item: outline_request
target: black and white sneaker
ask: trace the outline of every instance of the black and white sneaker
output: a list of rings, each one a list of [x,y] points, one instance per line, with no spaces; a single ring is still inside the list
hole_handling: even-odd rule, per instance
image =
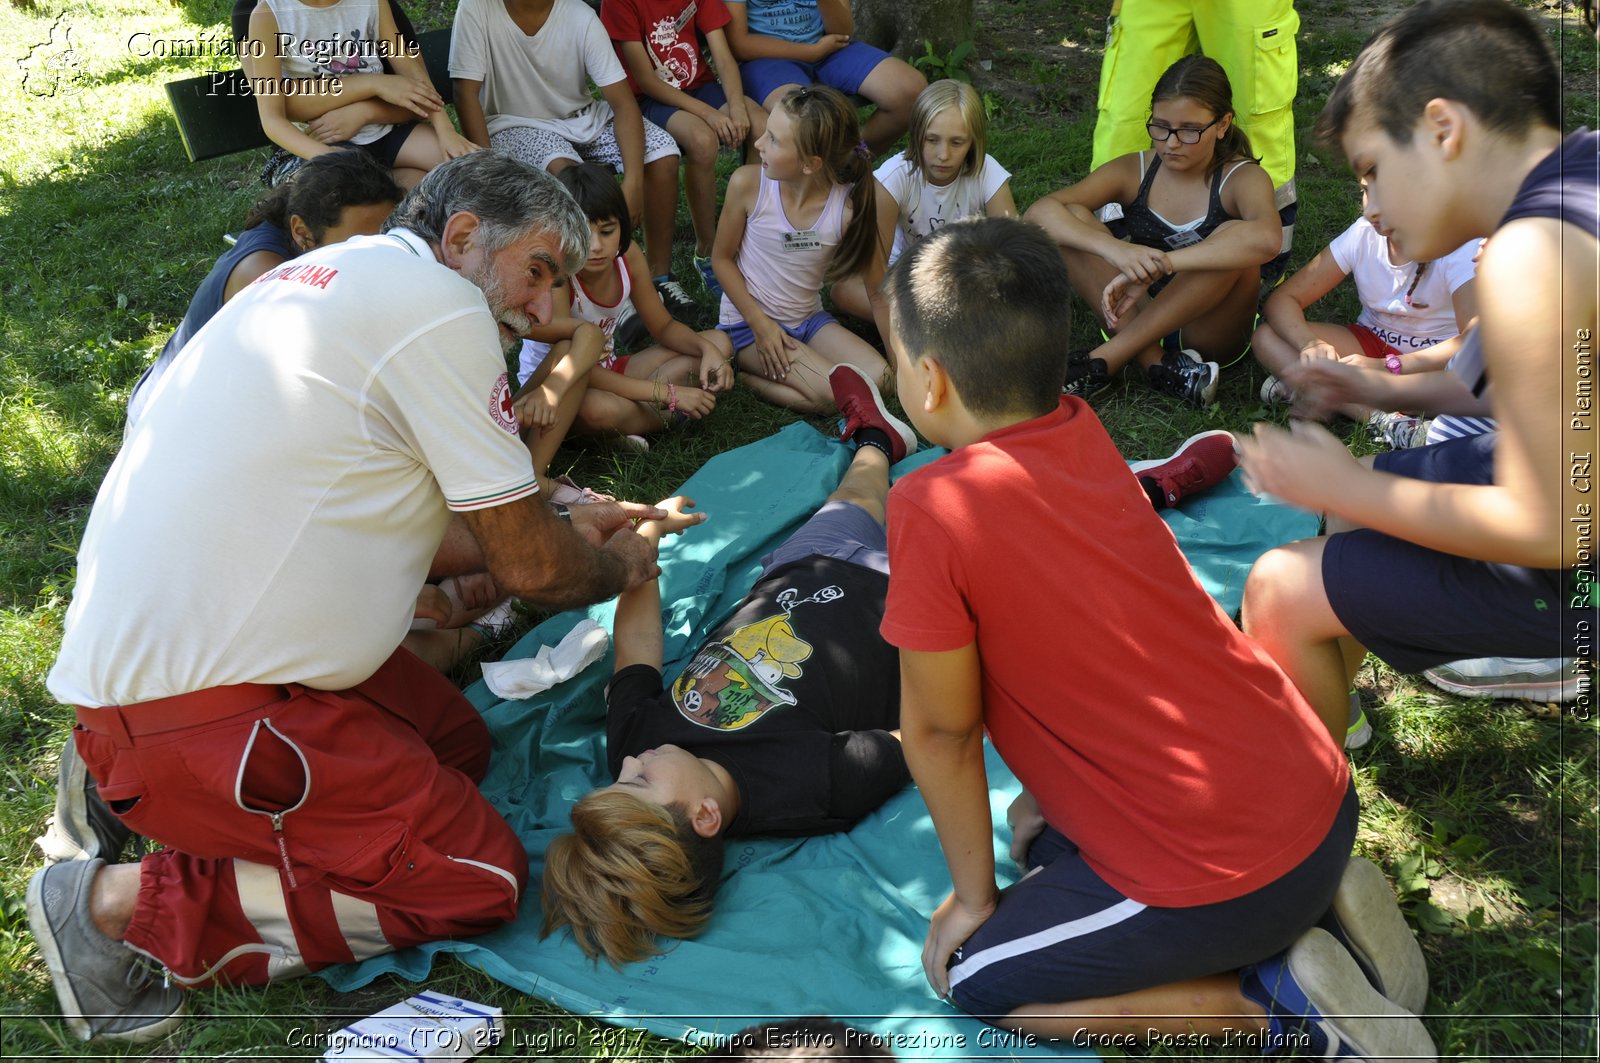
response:
[[[1101,358],[1089,357],[1086,352],[1075,352],[1069,355],[1066,373],[1061,393],[1075,396],[1089,401],[1103,394],[1112,387],[1115,378],[1110,374],[1107,363]]]
[[[1146,368],[1147,383],[1155,390],[1180,399],[1197,408],[1203,408],[1214,401],[1220,370],[1216,362],[1203,361],[1197,351],[1186,349],[1176,353],[1166,351],[1161,362]]]
[[[674,319],[688,323],[693,322],[699,315],[699,304],[689,296],[677,280],[669,276],[666,280],[655,280],[654,286],[664,305]]]
[[[648,337],[648,331],[629,300],[622,308],[613,331],[613,340],[616,353],[620,354],[628,352]]]

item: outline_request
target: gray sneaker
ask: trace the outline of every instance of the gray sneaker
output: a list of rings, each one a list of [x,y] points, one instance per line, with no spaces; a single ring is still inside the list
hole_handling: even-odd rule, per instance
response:
[[[1343,875],[1331,909],[1334,932],[1376,989],[1386,998],[1413,1014],[1421,1014],[1428,999],[1428,973],[1424,954],[1400,910],[1392,887],[1378,867],[1365,859],[1352,856]]]
[[[1349,712],[1347,733],[1344,742],[1344,748],[1348,750],[1361,748],[1368,744],[1374,732],[1366,716],[1358,692],[1352,691],[1349,696]]]
[[[1434,685],[1448,692],[1467,697],[1486,696],[1505,699],[1523,698],[1547,702],[1572,702],[1589,689],[1593,675],[1582,670],[1578,658],[1527,659],[1523,658],[1481,658],[1454,662],[1424,670],[1423,675]]]
[[[35,840],[45,856],[45,864],[100,858],[115,864],[132,836],[132,832],[115,816],[98,794],[97,785],[77,751],[73,739],[69,737],[60,756],[55,812],[48,823],[45,834]]]
[[[100,859],[59,863],[39,870],[31,880],[25,897],[30,927],[48,968],[69,1030],[84,1040],[100,1037],[139,1042],[160,1038],[179,1025],[185,1010],[184,991],[163,982],[154,963],[129,947],[104,935],[93,923],[89,909],[90,887],[94,877],[106,864]]]

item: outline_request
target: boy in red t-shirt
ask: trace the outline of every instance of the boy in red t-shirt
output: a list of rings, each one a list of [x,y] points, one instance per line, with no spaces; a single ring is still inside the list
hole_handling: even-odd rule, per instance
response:
[[[707,291],[720,300],[721,289],[712,270],[710,257],[716,222],[716,160],[719,148],[747,150],[747,162],[758,162],[753,146],[765,130],[766,112],[757,102],[745,96],[738,64],[733,57],[724,30],[731,18],[722,0],[603,0],[599,15],[627,72],[644,118],[670,132],[683,152],[685,195],[696,240],[694,261]],[[701,51],[702,38],[711,60],[709,68]]]
[[[961,1008],[1000,1026],[1073,1041],[1175,1034],[1328,1054],[1432,1056],[1433,1045],[1415,1014],[1427,1000],[1424,962],[1380,872],[1350,855],[1359,810],[1343,755],[1280,669],[1208,597],[1090,408],[1061,394],[1071,288],[1051,240],[1030,224],[999,218],[951,224],[907,250],[886,282],[900,401],[922,435],[953,453],[901,479],[888,499],[891,581],[882,635],[901,650],[903,740],[907,762],[928,804],[950,867],[955,891],[934,912],[922,959],[931,985]],[[1009,810],[1013,858],[1030,873],[1003,893],[996,889],[984,732],[1026,788]],[[1326,915],[1340,937],[1313,926]]]

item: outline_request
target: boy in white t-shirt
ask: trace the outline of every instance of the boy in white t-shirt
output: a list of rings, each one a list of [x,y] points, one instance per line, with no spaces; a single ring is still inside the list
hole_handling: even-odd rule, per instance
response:
[[[678,195],[679,148],[668,132],[643,119],[623,68],[596,13],[580,0],[462,0],[454,17],[449,64],[461,126],[469,140],[555,173],[580,160],[605,165],[622,174],[622,186],[634,224],[643,223],[646,257],[653,280],[669,310],[678,316],[693,312],[694,305],[671,275],[671,236]],[[589,96],[589,82],[600,88],[601,101]]]
[[[1341,359],[1368,370],[1397,376],[1443,370],[1476,314],[1474,291],[1475,259],[1482,241],[1471,240],[1436,260],[1414,261],[1397,252],[1380,215],[1369,208],[1363,192],[1363,215],[1271,295],[1264,306],[1264,319],[1251,339],[1258,362],[1272,374],[1261,388],[1262,400],[1269,403],[1290,401],[1291,394],[1276,378],[1289,365],[1320,358]],[[1427,423],[1413,416],[1350,406],[1341,411],[1354,419],[1366,419],[1375,435],[1398,447],[1421,445],[1427,433]],[[1353,276],[1361,306],[1356,322],[1348,325],[1307,321],[1305,310],[1348,278]],[[1460,389],[1448,373],[1437,377],[1438,386]],[[1452,434],[1470,434],[1470,428]]]

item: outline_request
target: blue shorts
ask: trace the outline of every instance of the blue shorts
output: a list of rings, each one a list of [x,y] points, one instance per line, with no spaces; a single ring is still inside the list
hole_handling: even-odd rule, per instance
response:
[[[682,109],[661,102],[640,94],[636,99],[644,119],[663,129],[667,128],[668,120]],[[727,103],[727,98],[721,84],[712,80],[689,92],[690,96],[711,107],[719,109]]]
[[[861,85],[878,65],[890,56],[887,52],[861,41],[853,41],[815,64],[802,63],[796,60],[765,58],[748,61],[740,65],[741,78],[747,95],[764,105],[768,96],[779,87],[789,84],[799,85],[822,84],[836,89],[848,96],[858,93]]]
[[[885,527],[854,502],[835,500],[826,503],[787,540],[762,560],[762,578],[778,567],[814,556],[822,556],[847,562],[889,575]]]
[[[1561,569],[1539,569],[1473,560],[1433,550],[1371,530],[1362,529],[1330,536],[1323,550],[1322,579],[1330,607],[1352,637],[1399,672],[1414,673],[1448,661],[1491,656],[1546,658],[1571,654],[1576,631],[1563,632],[1583,620],[1594,632],[1594,608],[1572,608],[1567,590],[1568,574]],[[1380,471],[1435,483],[1492,484],[1496,433],[1491,432],[1379,455],[1373,465]]]
[[[808,343],[815,334],[828,324],[836,323],[836,319],[826,311],[819,311],[793,327],[778,323],[787,334],[803,343]],[[717,329],[727,334],[736,353],[755,343],[752,330],[744,320],[729,324],[718,324]]]
[[[1353,780],[1325,840],[1300,864],[1270,884],[1230,901],[1180,908],[1149,907],[1127,898],[1091,870],[1072,841],[1048,827],[1028,852],[1029,874],[1002,892],[995,913],[953,954],[949,969],[952,1004],[971,1015],[994,1021],[1029,1003],[1073,1003],[1240,969],[1283,951],[1327,913],[1351,855],[1360,811]]]

